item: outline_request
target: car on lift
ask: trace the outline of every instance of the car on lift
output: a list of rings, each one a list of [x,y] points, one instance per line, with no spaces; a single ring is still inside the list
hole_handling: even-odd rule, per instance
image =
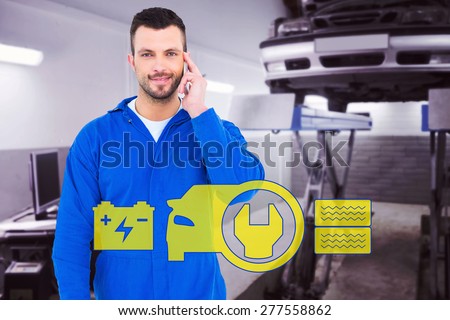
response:
[[[450,0],[298,0],[299,13],[296,18],[277,18],[271,25],[269,38],[260,44],[261,58],[265,71],[265,80],[272,93],[294,92],[298,103],[302,103],[305,96],[311,94],[327,97],[329,110],[345,112],[349,102],[382,102],[421,101],[428,100],[428,89],[450,87]]]

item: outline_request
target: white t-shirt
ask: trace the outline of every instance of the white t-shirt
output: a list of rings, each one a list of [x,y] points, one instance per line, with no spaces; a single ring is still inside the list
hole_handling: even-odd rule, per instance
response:
[[[128,103],[128,107],[138,116],[147,128],[154,139],[157,142],[159,138],[165,127],[168,123],[173,117],[173,116],[167,119],[160,121],[153,121],[146,118],[137,112],[136,107],[136,98]],[[177,112],[181,109],[181,104],[180,102],[180,106]]]

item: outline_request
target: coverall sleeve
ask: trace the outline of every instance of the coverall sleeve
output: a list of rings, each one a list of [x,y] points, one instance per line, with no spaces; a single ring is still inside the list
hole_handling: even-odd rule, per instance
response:
[[[265,175],[263,167],[257,156],[247,150],[247,143],[240,131],[233,123],[220,119],[212,107],[198,116],[192,119],[195,135],[200,144],[203,160],[206,167],[210,183],[215,184],[240,184],[250,180],[263,180]]]
[[[97,180],[98,170],[94,164],[92,152],[93,149],[86,134],[82,131],[77,138],[71,148],[67,158],[62,192],[58,214],[52,255],[57,282],[61,299],[90,299],[90,259],[91,255],[90,244],[93,237],[93,207],[100,203],[100,193]]]

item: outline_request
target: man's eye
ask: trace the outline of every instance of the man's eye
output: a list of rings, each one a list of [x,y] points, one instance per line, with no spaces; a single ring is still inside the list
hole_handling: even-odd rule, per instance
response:
[[[168,56],[175,56],[178,55],[174,52],[170,52],[169,51]]]
[[[145,57],[149,57],[152,55],[149,53],[144,53],[140,56]]]

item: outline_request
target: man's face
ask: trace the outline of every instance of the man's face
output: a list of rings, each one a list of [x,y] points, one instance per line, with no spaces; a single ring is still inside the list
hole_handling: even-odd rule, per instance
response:
[[[128,60],[135,72],[140,86],[146,93],[150,97],[157,100],[168,100],[176,93],[183,74],[183,68],[184,64],[183,53],[183,36],[181,31],[175,26],[170,26],[164,29],[157,30],[141,26],[136,31],[134,39],[134,46],[135,52],[134,56],[129,55]]]

